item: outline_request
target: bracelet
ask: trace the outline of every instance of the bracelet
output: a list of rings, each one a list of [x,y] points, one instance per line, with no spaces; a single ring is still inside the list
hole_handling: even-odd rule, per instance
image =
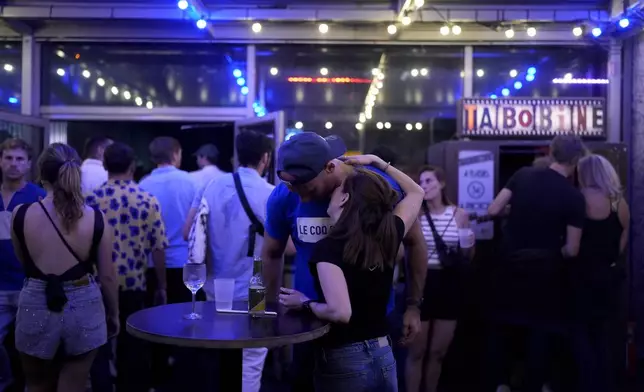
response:
[[[385,166],[382,171],[386,173],[387,170],[390,165],[390,162],[387,162]]]

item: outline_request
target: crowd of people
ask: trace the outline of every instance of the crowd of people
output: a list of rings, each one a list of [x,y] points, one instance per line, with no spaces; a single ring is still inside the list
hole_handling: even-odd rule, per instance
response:
[[[208,277],[200,300],[214,300],[213,278],[233,278],[235,300],[247,300],[254,256],[262,258],[268,300],[296,312],[308,312],[331,323],[330,333],[315,341],[294,345],[288,380],[292,391],[383,391],[438,392],[443,361],[448,352],[463,311],[467,271],[475,260],[476,241],[469,214],[447,198],[445,173],[440,167],[424,166],[416,179],[397,169],[389,152],[347,157],[344,142],[337,136],[322,137],[309,131],[297,134],[281,144],[275,160],[273,140],[260,132],[244,131],[236,136],[237,172],[225,173],[216,167],[218,148],[207,144],[194,153],[201,170],[190,174],[181,170],[182,149],[177,139],[157,136],[148,147],[155,169],[138,183],[133,180],[137,159],[131,146],[102,137],[87,141],[83,163],[74,148],[58,142],[47,147],[36,163],[40,187],[28,181],[33,156],[27,142],[11,138],[0,146],[1,204],[0,337],[3,341],[15,322],[15,342],[28,391],[86,391],[88,378],[93,391],[122,391],[177,390],[189,380],[170,381],[181,365],[196,363],[198,355],[143,342],[124,332],[125,319],[148,306],[191,301],[191,292],[184,287],[182,269],[200,247],[205,249]],[[509,390],[507,328],[524,329],[527,357],[523,391],[536,392],[552,387],[548,372],[551,342],[558,336],[569,336],[576,360],[579,392],[615,391],[616,379],[606,362],[608,323],[616,315],[621,257],[628,239],[629,212],[616,171],[604,157],[588,153],[579,137],[563,135],[552,140],[550,156],[516,172],[489,207],[489,214],[503,220],[502,248],[492,274],[487,312],[491,329],[484,391]],[[242,391],[260,392],[267,349],[244,349],[242,363]],[[390,317],[396,308],[394,290],[398,266],[402,264],[406,280],[401,332]],[[14,383],[8,353],[0,349],[0,391]],[[284,254],[295,257],[294,287],[282,285]],[[276,187],[264,179],[273,159],[280,182]],[[395,356],[395,346],[409,347],[406,359]],[[399,375],[396,361],[404,362],[404,372]]]

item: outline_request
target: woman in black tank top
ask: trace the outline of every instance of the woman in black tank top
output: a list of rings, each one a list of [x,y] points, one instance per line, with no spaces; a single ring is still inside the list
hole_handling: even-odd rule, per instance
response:
[[[620,304],[619,299],[619,291],[625,275],[619,259],[627,244],[629,216],[628,206],[622,195],[620,181],[615,170],[608,160],[598,155],[590,155],[580,160],[578,166],[579,182],[586,201],[586,219],[584,225],[578,258],[573,263],[571,279],[572,284],[573,312],[575,328],[573,332],[579,377],[579,390],[586,392],[600,391],[605,392],[615,391],[617,368],[608,360],[611,356],[610,350],[617,342],[615,331],[618,326]]]
[[[55,143],[46,149],[38,161],[40,176],[47,193],[46,197],[37,203],[20,205],[14,212],[12,223],[12,240],[18,256],[24,267],[26,279],[19,297],[15,331],[16,348],[20,353],[28,390],[76,392],[85,391],[86,383],[97,349],[107,342],[108,335],[113,336],[119,329],[115,270],[111,260],[112,232],[105,229],[104,214],[85,205],[80,188],[80,160],[75,150],[67,145]],[[93,276],[94,268],[98,264],[100,288]]]

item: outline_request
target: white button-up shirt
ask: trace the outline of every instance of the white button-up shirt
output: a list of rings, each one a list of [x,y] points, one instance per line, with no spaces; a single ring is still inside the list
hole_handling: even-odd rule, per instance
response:
[[[190,173],[191,176],[194,180],[198,189],[202,189],[204,187],[213,180],[215,180],[226,174],[215,165],[207,165],[201,169]]]
[[[108,179],[108,173],[104,167],[102,161],[95,159],[85,159],[81,166],[81,188],[83,195],[87,195],[91,192],[104,184]]]
[[[236,190],[232,174],[228,173],[213,182],[207,185],[203,192],[203,197],[209,208],[208,229],[209,275],[204,288],[210,300],[214,299],[214,278],[235,278],[234,300],[247,300],[248,296],[249,281],[252,275],[253,266],[251,257],[247,257],[249,236],[249,227],[251,223],[244,210]],[[265,222],[267,201],[274,187],[263,179],[256,170],[242,167],[238,169],[242,186],[251,207],[260,222]],[[257,234],[255,245],[255,256],[260,254],[263,242],[263,238]]]

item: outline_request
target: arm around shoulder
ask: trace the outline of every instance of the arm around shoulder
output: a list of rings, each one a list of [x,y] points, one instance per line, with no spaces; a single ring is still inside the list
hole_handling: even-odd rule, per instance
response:
[[[619,220],[623,229],[620,240],[620,253],[623,253],[625,251],[628,241],[630,229],[630,209],[628,204],[624,198],[622,198],[618,205],[618,212],[617,210]]]

